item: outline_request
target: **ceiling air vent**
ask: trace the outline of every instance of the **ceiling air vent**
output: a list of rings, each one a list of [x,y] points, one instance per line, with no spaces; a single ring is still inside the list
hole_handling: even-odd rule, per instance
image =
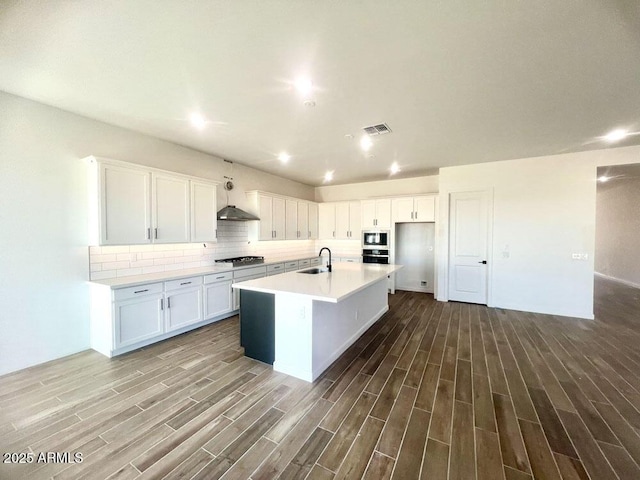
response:
[[[373,136],[391,133],[391,130],[387,124],[381,123],[383,124],[381,124],[365,127],[363,129],[368,135]]]

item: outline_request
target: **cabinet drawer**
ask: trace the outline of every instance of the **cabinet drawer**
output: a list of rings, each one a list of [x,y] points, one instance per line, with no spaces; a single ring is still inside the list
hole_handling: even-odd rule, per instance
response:
[[[250,276],[252,277],[258,275],[264,276],[266,273],[266,266],[261,266],[259,267],[253,267],[240,270],[233,272],[233,278],[236,280],[242,279]]]
[[[153,294],[162,293],[163,289],[162,287],[162,283],[157,283],[153,284],[148,284],[114,290],[114,299],[117,301]]]
[[[315,257],[311,259],[310,258],[309,263],[311,265],[320,265],[321,263],[321,258],[319,257]]]
[[[284,270],[284,264],[280,263],[280,264],[267,265],[267,274],[282,273]]]
[[[189,287],[198,286],[202,284],[203,278],[201,275],[196,277],[192,277],[186,278],[170,281],[165,282],[165,291],[176,290],[174,289]]]
[[[231,271],[227,271],[229,272],[224,272],[216,274],[211,274],[204,276],[204,283],[207,284],[214,283],[222,281],[231,280],[233,277],[233,272]]]
[[[310,264],[310,259],[304,259],[299,261],[299,268],[303,268],[309,266]]]
[[[298,269],[298,261],[295,261],[291,262],[287,262],[285,265],[285,269],[288,270],[293,270]]]

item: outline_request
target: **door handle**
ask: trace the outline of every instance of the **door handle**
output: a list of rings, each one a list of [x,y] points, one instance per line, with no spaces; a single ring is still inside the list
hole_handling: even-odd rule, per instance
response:
[[[480,261],[477,263],[483,264],[487,264],[487,261],[485,260],[481,261]]]

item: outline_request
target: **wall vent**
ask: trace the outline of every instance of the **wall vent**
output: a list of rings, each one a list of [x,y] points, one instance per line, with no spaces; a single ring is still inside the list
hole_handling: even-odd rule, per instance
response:
[[[388,125],[384,123],[380,124],[364,127],[363,129],[369,136],[373,136],[387,134],[392,132]]]

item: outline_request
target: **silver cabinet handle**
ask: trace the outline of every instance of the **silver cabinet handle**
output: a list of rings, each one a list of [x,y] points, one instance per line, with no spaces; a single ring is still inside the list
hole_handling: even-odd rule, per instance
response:
[[[223,276],[218,276],[220,277],[216,277],[216,279],[222,279],[226,277]]]
[[[171,308],[170,303],[170,298],[172,297],[167,297],[167,308]]]
[[[214,232],[214,238],[218,239],[217,238],[217,229],[215,229]]]
[[[179,284],[181,285],[187,285],[193,283],[190,281],[186,282],[183,282]]]
[[[158,228],[155,228],[154,231],[154,238],[157,239],[158,239]]]
[[[160,299],[160,306],[161,310],[164,310],[164,299]]]
[[[142,293],[145,292],[146,292],[150,289],[144,289],[142,290],[134,291],[134,294]]]
[[[335,231],[333,231],[333,236],[335,239]]]
[[[152,229],[148,228],[147,229],[147,239],[150,239],[151,238],[150,234],[150,230]]]

